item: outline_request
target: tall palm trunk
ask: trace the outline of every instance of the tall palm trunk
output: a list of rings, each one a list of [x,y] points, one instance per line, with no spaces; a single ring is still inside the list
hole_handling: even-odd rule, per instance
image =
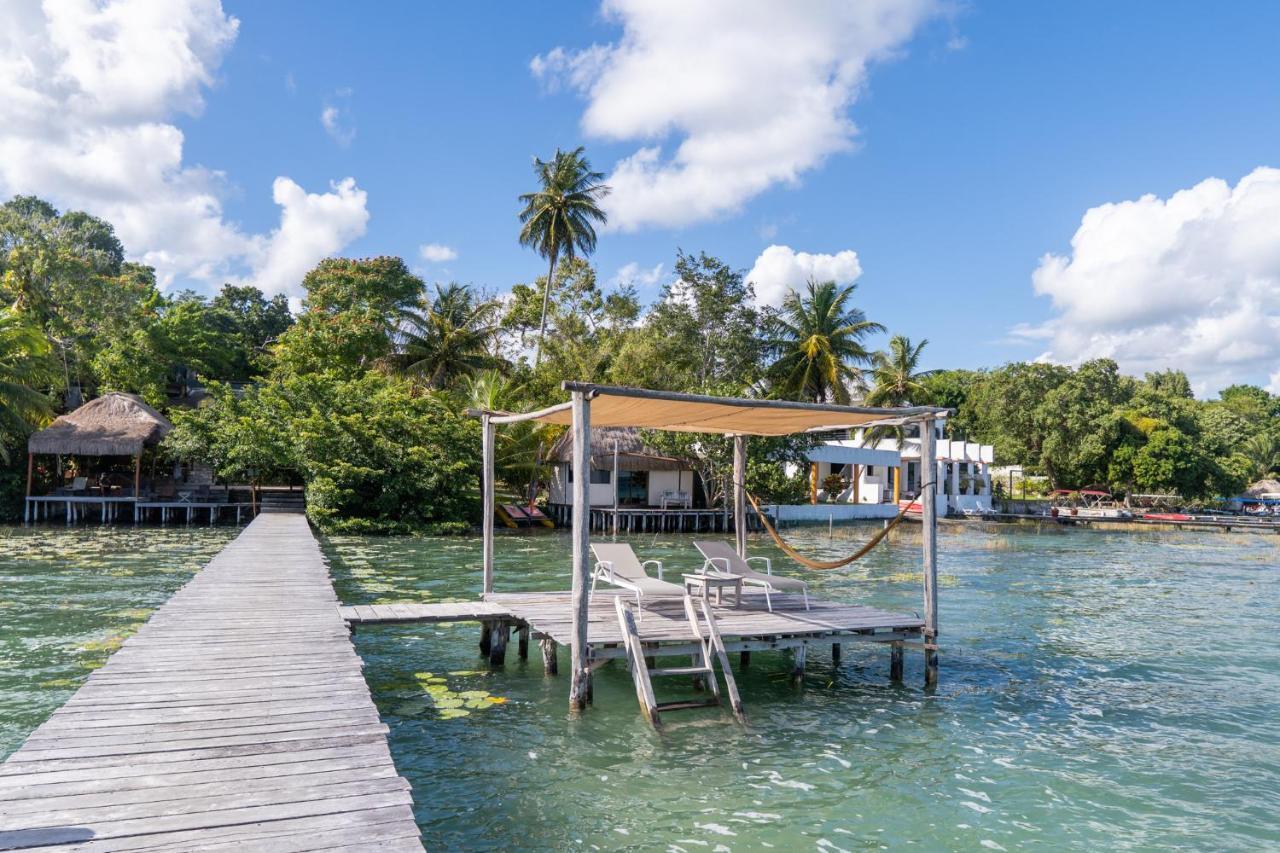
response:
[[[544,288],[539,335],[535,357],[535,367],[540,365],[542,347],[545,331],[549,300],[549,293],[556,266],[558,251],[553,249],[550,258],[549,271]]]

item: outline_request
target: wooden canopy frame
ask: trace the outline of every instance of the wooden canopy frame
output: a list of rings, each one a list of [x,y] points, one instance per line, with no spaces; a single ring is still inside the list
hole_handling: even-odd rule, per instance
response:
[[[495,484],[494,450],[496,425],[532,420],[570,426],[573,434],[572,473],[572,623],[570,709],[580,710],[586,707],[589,674],[588,647],[588,591],[591,567],[589,543],[590,431],[593,425],[633,427],[668,431],[714,433],[733,437],[733,491],[735,543],[739,555],[746,557],[746,444],[748,436],[773,436],[881,425],[921,424],[921,483],[930,486],[921,493],[925,656],[927,684],[937,683],[937,650],[936,471],[934,422],[950,410],[938,407],[875,408],[773,400],[720,397],[566,381],[561,388],[570,394],[570,401],[527,413],[467,410],[482,421],[483,593],[493,593],[493,567]]]

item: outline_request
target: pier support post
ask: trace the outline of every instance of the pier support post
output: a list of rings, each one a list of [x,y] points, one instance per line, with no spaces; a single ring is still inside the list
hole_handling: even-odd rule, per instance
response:
[[[842,653],[842,645],[839,643],[832,643],[832,659],[833,665],[837,667],[840,665]]]
[[[746,465],[746,435],[734,435],[733,440],[733,497],[735,540],[736,549],[740,557],[746,558],[746,491],[745,487]]]
[[[485,657],[489,657],[491,645],[491,634],[493,630],[494,624],[491,620],[487,620],[481,622],[481,632],[478,645],[479,645],[480,654]]]
[[[528,659],[530,634],[530,629],[528,625],[524,624],[518,628],[518,653],[519,659],[523,661]]]
[[[490,664],[494,666],[504,666],[507,643],[511,626],[506,621],[496,621],[492,623],[493,629],[491,633],[489,657]]]
[[[750,665],[751,653],[749,650],[744,650],[740,652],[740,668],[745,669]]]
[[[937,516],[936,505],[937,489],[930,485],[921,489],[924,612],[925,676],[926,685],[936,685],[938,678],[938,660],[936,641],[938,635],[937,554]],[[920,440],[921,472],[938,470],[935,464],[935,419],[926,417],[920,424],[921,435]]]
[[[807,644],[803,643],[794,648],[792,667],[790,678],[792,687],[802,687],[806,661]]]
[[[485,596],[493,592],[494,515],[495,511],[495,449],[495,426],[491,421],[491,416],[486,412],[482,417],[482,568],[483,575],[482,592]]]
[[[903,680],[904,659],[904,648],[902,642],[892,642],[891,647],[890,674],[891,681],[900,682]]]
[[[544,675],[556,675],[558,671],[557,644],[555,640],[549,637],[545,637],[539,641],[542,654],[544,670]]]
[[[590,449],[590,400],[587,392],[571,391],[573,445],[572,466],[574,478],[572,493],[572,607],[571,680],[569,701],[571,712],[585,709],[589,694],[588,603],[587,591],[590,571],[589,531]]]

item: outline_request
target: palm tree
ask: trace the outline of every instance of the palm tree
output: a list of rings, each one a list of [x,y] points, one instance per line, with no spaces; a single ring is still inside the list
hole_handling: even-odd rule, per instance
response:
[[[1263,432],[1250,438],[1244,442],[1241,449],[1252,465],[1251,477],[1255,480],[1265,479],[1270,476],[1272,471],[1280,466],[1280,441],[1274,435]]]
[[[490,350],[498,331],[497,319],[498,307],[494,301],[478,299],[469,286],[452,283],[444,287],[437,285],[434,298],[423,304],[419,310],[407,311],[402,314],[393,363],[401,372],[422,379],[429,388],[444,389],[460,377],[472,376],[483,370],[497,366],[501,362]]]
[[[52,411],[49,397],[36,389],[53,378],[53,369],[49,358],[51,347],[43,334],[20,313],[12,310],[0,310],[0,429],[11,434],[23,434],[28,427],[40,425],[47,421]],[[0,441],[0,459],[7,463],[9,459],[7,448]]]
[[[607,217],[597,204],[611,191],[609,187],[601,183],[603,173],[592,171],[582,146],[566,153],[558,148],[550,162],[535,158],[534,169],[541,186],[536,192],[523,194],[518,198],[525,206],[518,216],[522,226],[519,238],[521,245],[533,248],[542,256],[549,259],[549,269],[544,288],[539,335],[534,366],[540,362],[542,344],[545,333],[549,294],[560,255],[571,258],[580,253],[586,257],[594,251],[597,241],[594,225],[607,223]]]
[[[914,346],[908,337],[901,335],[891,337],[888,350],[874,353],[870,374],[871,388],[864,400],[865,405],[879,407],[900,407],[924,400],[928,392],[923,381],[937,371],[917,371],[922,351],[929,342],[926,338]],[[864,444],[873,444],[890,434],[895,434],[900,448],[905,438],[902,427],[873,427],[864,435]]]
[[[862,344],[863,338],[872,333],[885,331],[883,325],[867,320],[863,311],[849,305],[857,285],[839,288],[834,281],[818,283],[810,279],[805,297],[792,289],[784,299],[780,313],[771,320],[773,336],[765,345],[778,357],[769,368],[776,389],[785,396],[846,405],[850,402],[850,388],[859,384],[862,372],[858,365],[871,361],[871,355]]]

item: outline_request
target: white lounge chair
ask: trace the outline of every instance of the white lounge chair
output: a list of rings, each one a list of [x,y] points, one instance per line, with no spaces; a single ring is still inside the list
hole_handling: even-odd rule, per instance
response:
[[[640,561],[629,544],[599,543],[590,545],[597,561],[593,570],[589,598],[593,597],[597,581],[601,581],[635,593],[639,619],[643,619],[642,603],[645,597],[684,597],[685,591],[682,586],[662,580],[662,562],[657,560]],[[657,565],[658,578],[651,578],[646,571],[646,567],[651,564]]]
[[[729,543],[714,541],[695,541],[694,545],[705,558],[704,571],[712,569],[730,573],[743,577],[744,585],[757,586],[762,588],[765,594],[767,607],[772,612],[771,592],[798,591],[802,593],[806,611],[810,609],[807,593],[807,583],[799,579],[771,575],[771,559],[766,557],[741,558]],[[767,572],[761,574],[749,564],[754,561],[763,561]]]

